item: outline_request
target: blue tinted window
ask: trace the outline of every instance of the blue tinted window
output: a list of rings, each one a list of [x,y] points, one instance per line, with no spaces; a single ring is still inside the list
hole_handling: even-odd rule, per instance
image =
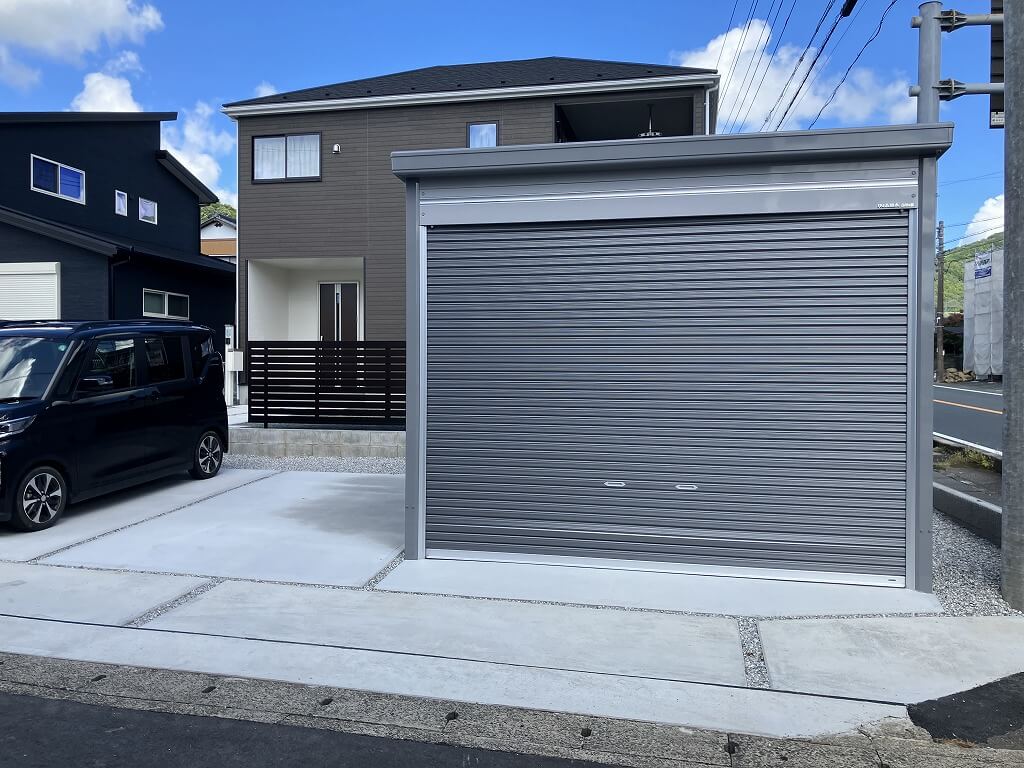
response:
[[[38,158],[33,157],[32,161],[33,167],[32,182],[32,186],[36,189],[47,191],[55,194],[58,192],[57,179],[57,174],[58,166],[54,163]]]
[[[497,146],[497,125],[494,123],[469,124],[469,137],[468,145],[470,148],[481,147],[493,147]]]
[[[83,199],[84,175],[79,171],[65,167],[60,167],[60,195],[79,200]]]

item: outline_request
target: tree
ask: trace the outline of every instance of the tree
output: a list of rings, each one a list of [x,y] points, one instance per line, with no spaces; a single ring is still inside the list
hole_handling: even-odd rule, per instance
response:
[[[237,219],[237,212],[234,206],[224,203],[219,202],[206,205],[201,208],[201,222],[217,214],[225,215],[233,219]]]

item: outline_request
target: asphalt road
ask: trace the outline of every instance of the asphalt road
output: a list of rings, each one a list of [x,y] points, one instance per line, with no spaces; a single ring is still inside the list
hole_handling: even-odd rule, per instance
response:
[[[1001,456],[1003,423],[1003,401],[1001,385],[972,384],[968,386],[936,385],[933,390],[934,408],[934,433],[941,439],[946,438],[979,447],[989,453],[997,452]]]
[[[595,762],[529,756],[454,746],[422,743],[308,728],[218,718],[121,709],[74,702],[0,693],[0,764],[5,768],[52,768],[57,765],[78,768],[264,768],[288,766],[307,768],[466,768],[599,768]]]

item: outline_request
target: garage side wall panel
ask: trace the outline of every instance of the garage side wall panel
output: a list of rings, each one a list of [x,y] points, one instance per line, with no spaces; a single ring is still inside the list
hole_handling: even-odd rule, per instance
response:
[[[430,550],[466,550],[865,575],[898,584],[905,576],[907,507],[908,217],[904,211],[872,210],[592,222],[436,226],[427,230],[426,548]]]

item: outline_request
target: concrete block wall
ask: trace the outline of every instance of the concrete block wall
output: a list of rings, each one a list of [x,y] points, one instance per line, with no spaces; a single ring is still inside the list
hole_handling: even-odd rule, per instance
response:
[[[230,428],[230,454],[277,458],[288,457],[368,457],[405,458],[405,431],[283,428],[268,428],[246,426]]]

